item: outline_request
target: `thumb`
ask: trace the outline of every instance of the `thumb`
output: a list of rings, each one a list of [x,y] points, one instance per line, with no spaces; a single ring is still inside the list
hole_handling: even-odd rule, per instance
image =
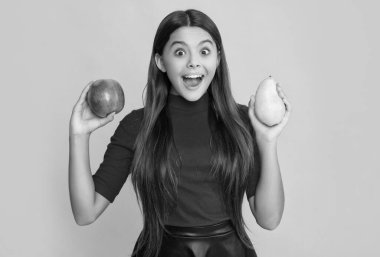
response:
[[[113,112],[109,114],[105,119],[109,121],[109,122],[113,120],[115,115],[116,115],[116,112]]]
[[[253,108],[255,106],[253,105],[255,101],[255,94],[254,94],[252,95],[251,95],[248,106],[249,107],[252,105]]]
[[[101,119],[100,121],[100,125],[103,126],[110,122],[114,119],[115,113],[116,112],[111,112],[113,113],[108,114],[106,117]]]
[[[260,122],[257,118],[255,112],[254,104],[255,102],[255,95],[252,95],[250,98],[249,105],[248,114],[252,123],[254,126],[258,126],[260,123]]]

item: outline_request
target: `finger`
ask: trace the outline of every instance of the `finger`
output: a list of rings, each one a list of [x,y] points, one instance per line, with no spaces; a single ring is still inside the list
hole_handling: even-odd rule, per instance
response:
[[[281,130],[285,127],[288,122],[291,112],[290,110],[291,110],[290,104],[289,104],[288,100],[285,99],[284,101],[286,101],[285,106],[286,104],[286,110],[282,119],[280,123],[277,125],[280,130]]]
[[[287,96],[282,88],[281,90],[283,97],[283,99],[287,98]]]
[[[285,99],[283,98],[285,97],[282,91],[278,90],[278,94],[281,99]]]
[[[278,82],[276,86],[278,94],[280,97],[280,98],[284,99],[282,98],[286,97],[284,92],[279,83]]]
[[[291,107],[287,99],[283,100],[286,101],[286,111],[284,115],[282,120],[279,125],[282,130],[288,122],[291,112]]]
[[[248,105],[249,106],[251,106],[252,104],[252,107],[255,101],[255,95],[251,95]]]
[[[73,112],[80,113],[82,112],[85,107],[86,109],[86,103],[87,105],[86,99],[87,93],[90,87],[93,83],[95,81],[90,81],[85,87],[82,91],[80,96],[78,100],[73,109]]]
[[[250,98],[248,113],[251,121],[255,128],[256,127],[262,127],[266,125],[263,125],[261,121],[258,120],[256,115],[255,112],[254,104],[255,102],[255,95],[252,95]]]
[[[249,115],[253,114],[254,117],[254,109],[255,95],[251,95],[248,105],[248,111]]]
[[[254,105],[253,103],[250,103],[250,106],[248,110],[248,114],[252,123],[256,126],[259,124],[260,124],[260,122],[257,118],[255,114]]]
[[[292,108],[290,103],[286,97],[283,99],[283,100],[286,107],[287,112],[291,112]]]
[[[78,100],[77,104],[79,104],[85,102],[85,99],[88,91],[90,87],[93,83],[95,81],[90,81],[85,87],[82,91],[82,92]]]
[[[288,112],[285,112],[284,116],[281,122],[281,124],[280,122],[282,128],[285,127],[285,126],[288,122],[290,116],[290,112],[286,111]]]

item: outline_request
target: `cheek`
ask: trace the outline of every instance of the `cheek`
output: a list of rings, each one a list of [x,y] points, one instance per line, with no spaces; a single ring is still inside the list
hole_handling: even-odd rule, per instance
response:
[[[209,73],[215,73],[216,70],[218,66],[218,63],[216,59],[213,60],[207,63],[207,69]]]
[[[213,56],[210,56],[207,61],[208,66],[213,67],[214,67],[215,70],[218,65],[218,58],[216,54],[213,54]]]
[[[210,82],[214,79],[218,65],[217,61],[212,61],[214,62],[209,63],[207,67],[207,71],[209,76],[208,77],[208,81]]]
[[[181,79],[180,75],[180,71],[179,67],[175,64],[171,63],[171,64],[166,66],[167,70],[166,72],[169,80],[173,86],[179,83],[178,81]]]
[[[179,74],[180,73],[180,69],[181,65],[178,61],[173,61],[171,60],[166,63],[166,67],[168,75],[170,74],[170,76],[175,76]]]

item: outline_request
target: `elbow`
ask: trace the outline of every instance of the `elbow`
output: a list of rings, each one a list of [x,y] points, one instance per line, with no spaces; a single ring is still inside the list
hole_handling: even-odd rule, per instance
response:
[[[259,224],[261,228],[262,227],[264,229],[272,231],[278,227],[279,223],[268,223],[264,224]]]
[[[281,221],[281,216],[276,215],[276,216],[263,220],[259,222],[258,221],[258,225],[264,229],[272,231],[272,230],[276,229],[279,225]]]
[[[76,221],[76,224],[80,226],[85,226],[89,225],[93,223],[93,221]]]
[[[80,226],[86,226],[91,224],[97,219],[86,217],[74,217],[76,224]]]
[[[95,215],[93,210],[89,208],[85,209],[86,208],[73,208],[72,206],[72,213],[76,224],[80,226],[84,226],[92,224],[95,220],[96,220]]]

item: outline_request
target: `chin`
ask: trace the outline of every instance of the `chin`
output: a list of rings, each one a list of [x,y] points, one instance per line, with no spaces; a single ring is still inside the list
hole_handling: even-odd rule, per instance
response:
[[[180,94],[182,97],[189,101],[196,101],[200,99],[206,92],[207,94],[207,88],[204,90],[200,88],[198,90],[190,91],[186,89],[183,90]]]

